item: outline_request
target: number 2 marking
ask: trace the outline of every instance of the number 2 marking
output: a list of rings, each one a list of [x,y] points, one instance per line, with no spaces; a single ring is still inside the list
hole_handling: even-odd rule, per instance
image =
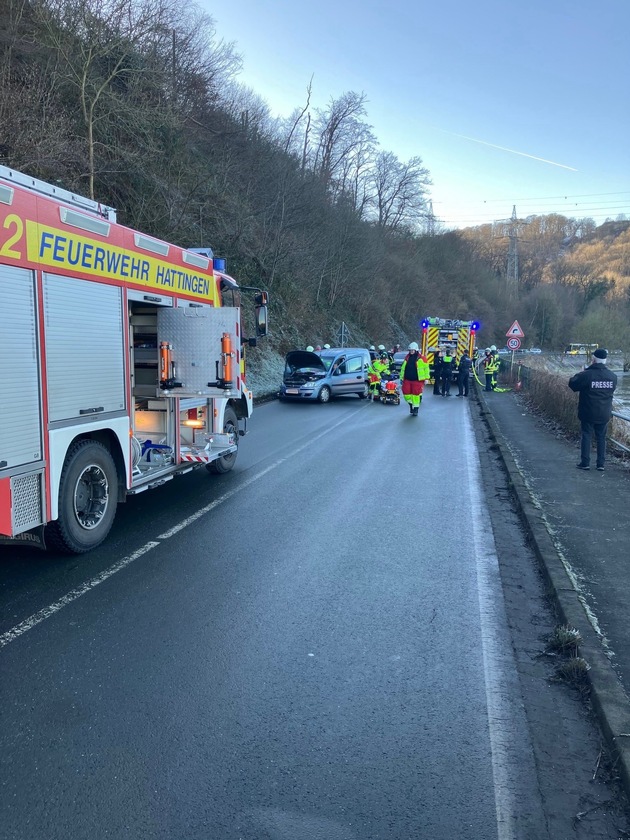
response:
[[[12,227],[16,228],[13,232],[0,248],[0,256],[9,257],[16,259],[23,259],[22,251],[12,248],[22,237],[24,232],[24,227],[23,220],[15,214],[10,214],[4,219],[3,227],[8,230]]]

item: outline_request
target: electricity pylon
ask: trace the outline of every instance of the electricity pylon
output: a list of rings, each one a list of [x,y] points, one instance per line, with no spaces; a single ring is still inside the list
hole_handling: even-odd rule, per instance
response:
[[[426,228],[428,236],[433,236],[435,233],[435,219],[432,202],[433,201],[429,200],[427,208],[427,223]]]
[[[500,220],[493,224],[499,225],[502,232],[500,236],[508,238],[509,242],[506,277],[508,289],[516,293],[518,291],[519,273],[519,263],[518,242],[519,234],[523,226],[530,223],[517,217],[515,204],[510,219]]]

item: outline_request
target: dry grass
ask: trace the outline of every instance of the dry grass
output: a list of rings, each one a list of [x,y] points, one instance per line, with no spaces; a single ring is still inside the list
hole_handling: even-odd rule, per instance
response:
[[[578,647],[582,640],[579,630],[563,625],[555,628],[552,634],[548,637],[547,644],[547,650],[559,653],[577,655]]]
[[[588,681],[587,674],[591,667],[583,657],[573,656],[558,664],[555,669],[557,678],[576,687],[581,688],[587,685]]]

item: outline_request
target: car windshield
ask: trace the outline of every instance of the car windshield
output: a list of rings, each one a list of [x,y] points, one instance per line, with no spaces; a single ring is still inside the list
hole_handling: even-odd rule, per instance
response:
[[[320,358],[324,366],[327,371],[329,370],[333,362],[336,357],[336,354],[331,354],[327,355],[323,354],[320,354]]]

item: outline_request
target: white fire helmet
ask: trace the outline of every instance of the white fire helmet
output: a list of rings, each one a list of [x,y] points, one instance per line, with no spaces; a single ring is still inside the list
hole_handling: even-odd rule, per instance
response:
[[[378,349],[380,351],[385,351],[386,348],[385,347],[383,344],[379,344]]]
[[[327,350],[330,349],[330,344],[327,343],[323,345],[323,349]]]
[[[312,352],[314,351],[314,347],[310,345],[306,347],[306,351],[308,352]]]
[[[417,351],[419,350],[419,346],[417,342],[411,342],[408,346],[408,350],[411,351]]]
[[[492,352],[496,352],[497,351],[497,347],[495,345],[491,345],[490,349]]]
[[[485,349],[485,353],[488,354],[492,352],[490,347],[488,347]]]

